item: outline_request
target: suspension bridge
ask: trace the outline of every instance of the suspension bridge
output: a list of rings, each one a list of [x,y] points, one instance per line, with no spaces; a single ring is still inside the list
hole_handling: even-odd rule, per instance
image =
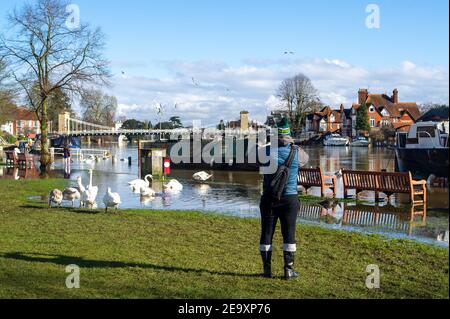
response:
[[[86,137],[109,136],[149,136],[167,140],[178,140],[180,137],[189,139],[194,133],[199,133],[203,136],[216,134],[218,132],[224,133],[215,129],[186,128],[168,129],[124,129],[117,127],[112,127],[91,123],[74,118],[71,117],[70,113],[63,113],[59,115],[58,122],[58,130],[51,133],[65,136]],[[260,133],[256,130],[251,130],[243,131],[239,129],[227,129],[223,132],[228,135],[238,136],[247,135],[254,135]]]
[[[53,133],[66,136],[86,137],[95,136],[118,136],[141,135],[151,136],[152,135],[164,136],[173,135],[189,135],[192,131],[186,128],[181,129],[125,129],[107,126],[91,123],[70,117],[70,113],[64,113],[59,115],[58,130],[53,132]]]

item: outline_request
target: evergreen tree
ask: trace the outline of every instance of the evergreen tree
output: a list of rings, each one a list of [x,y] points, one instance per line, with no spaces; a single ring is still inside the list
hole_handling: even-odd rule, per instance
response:
[[[357,112],[356,121],[356,130],[359,131],[370,132],[371,128],[370,126],[368,113],[367,110],[367,105],[364,103],[358,108]]]

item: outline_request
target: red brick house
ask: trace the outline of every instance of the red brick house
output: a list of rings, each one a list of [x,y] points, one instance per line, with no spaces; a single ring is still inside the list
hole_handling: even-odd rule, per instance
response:
[[[421,114],[417,105],[415,102],[399,102],[398,90],[394,89],[392,97],[385,94],[370,94],[367,89],[360,89],[358,93],[358,103],[354,103],[351,108],[346,109],[342,104],[338,110],[333,110],[327,106],[319,112],[312,113],[307,115],[305,123],[304,132],[313,133],[337,132],[345,136],[355,137],[357,133],[356,130],[356,116],[358,108],[364,103],[366,104],[369,119],[369,123],[372,129],[376,130],[385,125],[392,125],[396,128],[415,123]]]
[[[13,135],[17,136],[21,135],[26,136],[30,135],[40,134],[40,124],[35,113],[26,108],[22,107],[18,107],[11,113],[9,121],[1,126],[1,130]]]
[[[365,103],[368,109],[369,123],[372,129],[382,128],[382,126],[391,124],[395,127],[414,124],[420,117],[421,113],[416,103],[414,102],[400,102],[399,99],[398,90],[395,88],[391,97],[385,94],[370,94],[367,89],[360,89],[358,93],[358,103],[353,104],[352,108],[356,110],[364,103]]]

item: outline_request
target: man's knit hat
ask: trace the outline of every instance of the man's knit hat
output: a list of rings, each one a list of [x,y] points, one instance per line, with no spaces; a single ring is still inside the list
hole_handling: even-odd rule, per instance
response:
[[[278,130],[278,135],[282,136],[285,135],[291,135],[291,133],[288,121],[286,117],[283,117],[281,121],[276,125],[276,127]]]

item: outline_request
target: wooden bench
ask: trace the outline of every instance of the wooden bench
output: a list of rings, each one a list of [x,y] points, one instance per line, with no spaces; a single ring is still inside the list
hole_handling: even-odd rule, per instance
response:
[[[19,153],[18,156],[18,165],[21,166],[26,167],[30,167],[30,168],[34,167],[34,156],[28,153]]]
[[[310,187],[321,187],[321,197],[325,197],[325,190],[330,189],[333,193],[333,198],[337,197],[336,196],[336,176],[332,176],[324,175],[321,168],[300,168],[298,175],[298,185],[304,187],[307,192]]]
[[[380,192],[385,193],[390,198],[393,194],[400,193],[409,194],[411,203],[415,204],[426,203],[426,181],[424,180],[417,181],[412,178],[411,172],[402,173],[386,172],[352,171],[354,170],[342,170],[344,189],[344,198],[348,198],[348,190],[353,188],[356,192],[356,198],[358,198],[358,193],[365,190],[371,191],[375,191],[375,200],[378,201]],[[416,199],[417,196],[421,199]]]
[[[18,163],[18,157],[16,153],[17,152],[11,151],[5,151],[6,157],[6,161],[7,165],[17,165]]]

